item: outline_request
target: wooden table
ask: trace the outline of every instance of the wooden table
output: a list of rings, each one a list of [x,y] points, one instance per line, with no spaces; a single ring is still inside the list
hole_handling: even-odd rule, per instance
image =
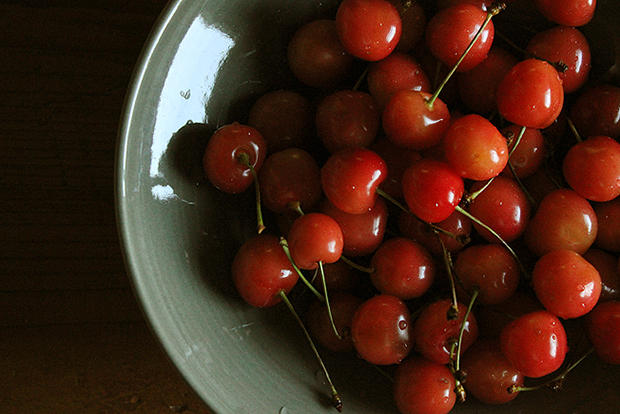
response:
[[[166,0],[3,0],[0,4],[0,227],[0,409],[2,413],[139,413],[208,412],[171,366],[146,326],[133,295],[124,267],[116,226],[113,185],[116,137],[125,93],[139,52]]]

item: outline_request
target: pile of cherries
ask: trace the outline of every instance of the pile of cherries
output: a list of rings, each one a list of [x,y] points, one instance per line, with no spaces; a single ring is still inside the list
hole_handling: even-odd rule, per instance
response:
[[[620,269],[620,89],[609,81],[613,75],[591,76],[591,47],[580,29],[594,18],[595,0],[515,0],[498,3],[482,0],[342,0],[333,19],[312,20],[298,29],[288,44],[288,64],[300,87],[272,91],[257,99],[246,120],[220,127],[210,138],[203,159],[207,178],[220,190],[233,194],[256,188],[258,232],[242,244],[232,263],[232,278],[241,297],[254,307],[268,307],[285,302],[303,329],[326,374],[336,409],[342,410],[342,402],[319,355],[319,348],[356,354],[392,378],[395,404],[402,413],[446,413],[469,396],[489,404],[507,403],[523,391],[548,387],[556,390],[576,364],[589,357],[620,365]],[[298,313],[292,303],[303,295],[310,304]],[[265,227],[263,208],[273,217],[275,226]]]

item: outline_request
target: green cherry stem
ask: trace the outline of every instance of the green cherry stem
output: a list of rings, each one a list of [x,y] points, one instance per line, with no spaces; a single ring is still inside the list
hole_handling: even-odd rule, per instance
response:
[[[325,302],[325,297],[319,292],[316,289],[308,280],[298,267],[294,262],[290,253],[290,250],[288,245],[288,241],[283,237],[281,237],[279,243],[286,255],[299,277],[302,281],[312,292],[321,302]]]
[[[457,205],[455,209],[488,231],[494,236],[508,249],[511,254],[515,259],[525,279],[530,281],[531,277],[523,264],[517,255],[512,248],[506,241],[502,239],[500,235],[490,227],[477,218],[475,217],[466,210],[459,205]]]
[[[303,322],[294,308],[284,290],[280,290],[278,295],[290,310],[306,337],[325,375],[332,392],[332,403],[338,412],[342,412],[342,401],[331,379],[327,369],[311,337]]]
[[[324,301],[326,305],[328,314],[332,328],[335,334],[338,339],[342,340],[343,338],[338,331],[334,321],[332,312],[329,299],[328,292],[325,275],[322,261],[319,261],[318,264],[320,271],[323,289]]]
[[[261,197],[259,184],[257,175],[256,171],[250,161],[249,155],[243,151],[237,156],[237,160],[243,165],[249,169],[254,181],[255,187],[256,206],[257,218],[257,229],[259,235],[264,231],[266,227],[264,224],[261,205]]]
[[[506,8],[505,3],[494,3],[488,10],[485,19],[474,37],[466,49],[452,68],[438,87],[435,92],[426,102],[427,106],[432,109],[435,101],[443,88],[456,71],[458,67],[480,37],[486,27],[493,17]]]
[[[340,259],[351,267],[364,273],[369,273],[367,274],[373,273],[375,269],[373,268],[365,267],[356,263],[350,259],[343,255],[341,255]]]

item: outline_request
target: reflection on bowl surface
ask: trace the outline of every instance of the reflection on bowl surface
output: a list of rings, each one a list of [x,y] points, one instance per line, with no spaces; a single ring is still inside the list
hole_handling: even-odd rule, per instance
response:
[[[290,414],[334,412],[329,401],[330,392],[322,372],[294,320],[284,307],[257,310],[246,305],[236,294],[230,278],[230,261],[243,240],[255,232],[254,194],[230,195],[219,192],[204,179],[201,162],[206,141],[219,126],[235,121],[246,122],[249,108],[258,97],[271,90],[298,86],[286,65],[286,44],[298,26],[315,18],[334,18],[338,0],[231,0],[225,1],[177,0],[170,3],[154,29],[137,66],[128,96],[119,141],[117,165],[117,198],[119,225],[128,265],[137,296],[154,331],[172,361],[214,414]],[[559,394],[543,391],[521,396],[505,406],[484,406],[474,401],[454,408],[454,413],[611,413],[620,410],[620,371],[591,359],[586,366],[579,366]],[[355,357],[324,354],[326,363],[343,399],[345,412],[360,414],[398,413],[391,397],[391,384],[382,373]],[[620,10],[615,0],[599,1],[607,14],[620,18]]]

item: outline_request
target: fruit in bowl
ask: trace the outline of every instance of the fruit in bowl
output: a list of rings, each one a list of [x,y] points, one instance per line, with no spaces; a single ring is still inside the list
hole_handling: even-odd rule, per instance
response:
[[[342,411],[362,414],[399,412],[516,413],[617,412],[620,375],[617,359],[617,306],[589,309],[605,290],[608,303],[618,301],[618,251],[602,249],[617,267],[606,271],[583,258],[597,241],[596,211],[616,200],[591,200],[588,184],[600,169],[612,187],[618,170],[613,148],[591,168],[592,151],[586,144],[562,167],[564,157],[579,140],[612,148],[617,136],[589,141],[590,136],[612,135],[614,117],[616,89],[614,40],[620,11],[616,2],[599,0],[589,22],[575,28],[586,38],[591,57],[585,83],[566,93],[560,75],[578,69],[557,57],[535,56],[545,39],[528,48],[528,40],[563,23],[562,7],[548,8],[548,2],[519,0],[494,5],[481,2],[403,2],[382,0],[213,2],[180,0],[170,3],[145,46],[128,95],[119,141],[117,191],[119,224],[130,274],[145,315],[170,359],[213,413],[309,413]],[[366,80],[386,58],[406,53],[400,68],[416,68],[399,92],[379,83],[408,73],[384,73],[373,86],[384,102],[378,105]],[[483,379],[515,371],[513,382],[500,382],[509,392],[490,395]],[[458,94],[489,93],[484,114],[468,106]],[[352,341],[338,353],[320,340],[328,332]],[[485,67],[493,47],[500,48],[514,57]],[[545,140],[526,148],[528,130],[539,131]],[[557,315],[558,297],[580,312]],[[601,105],[587,117],[569,112],[571,108],[589,107]],[[529,167],[530,153],[546,152],[538,167]],[[557,270],[575,259],[585,272]],[[484,38],[486,45],[467,54],[461,49]],[[550,287],[546,275],[573,282]],[[457,39],[462,46],[454,53],[447,41]],[[275,280],[253,279],[264,274],[279,274]],[[474,29],[451,32],[469,21]],[[314,131],[319,107],[321,137]],[[328,313],[312,319],[309,312],[318,309]],[[400,36],[416,46],[399,47]],[[309,341],[295,315],[307,325]],[[320,249],[305,239],[321,240]],[[432,118],[432,131],[423,128]],[[364,134],[362,146],[354,140]]]

